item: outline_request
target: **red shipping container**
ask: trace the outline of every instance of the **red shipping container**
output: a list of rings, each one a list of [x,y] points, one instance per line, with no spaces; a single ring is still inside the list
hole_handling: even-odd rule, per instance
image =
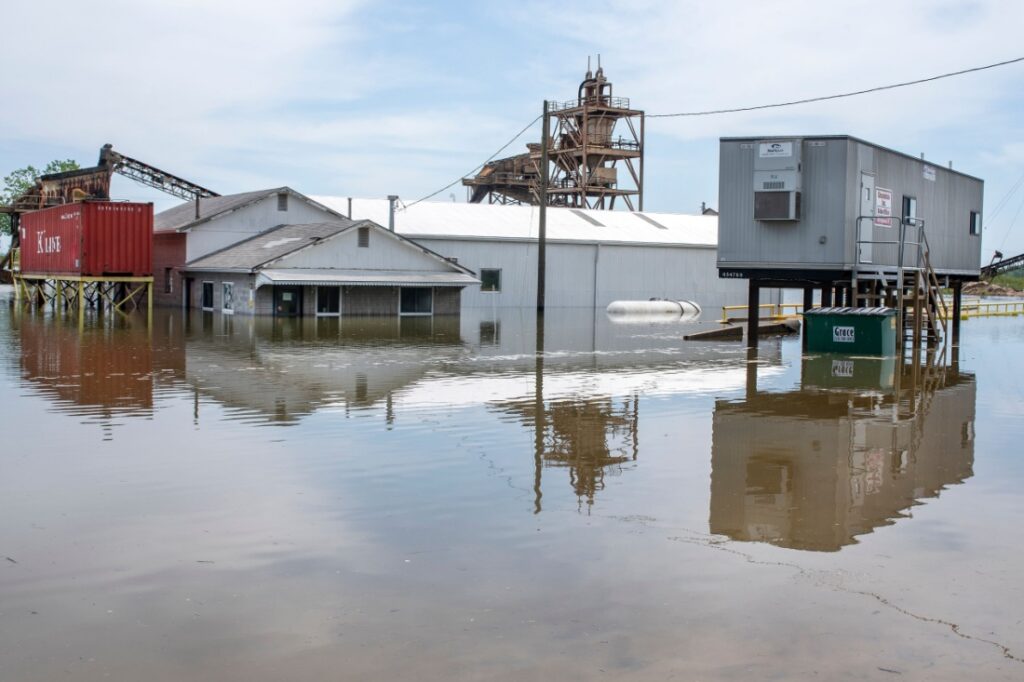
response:
[[[23,214],[20,219],[21,271],[26,274],[78,275],[91,277],[114,276],[152,276],[153,207],[151,203],[105,202],[92,201],[59,206]]]

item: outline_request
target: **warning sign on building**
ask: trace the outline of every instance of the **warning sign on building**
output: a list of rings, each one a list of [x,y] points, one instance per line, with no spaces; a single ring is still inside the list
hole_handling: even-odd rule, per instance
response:
[[[892,213],[892,191],[884,188],[876,188],[875,192],[876,196],[875,217],[872,223],[876,226],[883,227],[891,227],[892,223],[891,219]]]

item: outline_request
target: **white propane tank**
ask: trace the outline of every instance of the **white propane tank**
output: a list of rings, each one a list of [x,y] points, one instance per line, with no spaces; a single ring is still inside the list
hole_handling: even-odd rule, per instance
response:
[[[644,301],[613,301],[606,307],[606,313],[612,322],[625,323],[664,323],[693,320],[701,314],[701,307],[695,301],[683,300],[652,299]]]

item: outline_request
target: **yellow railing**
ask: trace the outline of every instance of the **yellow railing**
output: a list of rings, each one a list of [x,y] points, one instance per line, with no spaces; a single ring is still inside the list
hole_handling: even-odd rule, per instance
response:
[[[981,302],[961,306],[961,320],[973,317],[1012,316],[1024,315],[1024,301],[1010,301],[1006,302]]]
[[[961,307],[961,320],[977,317],[1015,316],[1024,315],[1024,300],[1001,302],[981,302],[977,300],[965,300]],[[801,314],[804,306],[800,303],[786,303],[782,304],[759,304],[762,319],[779,319]],[[729,305],[722,307],[722,323],[746,318],[747,305]],[[952,316],[952,303],[947,301],[947,315],[945,319]],[[731,313],[741,313],[733,317]],[[908,308],[908,312],[912,312],[912,308]]]
[[[758,306],[760,310],[760,318],[765,319],[777,319],[789,317],[801,314],[803,307],[802,303],[784,303],[782,304],[761,304]],[[731,320],[746,319],[747,305],[729,305],[722,307],[722,317],[721,322],[725,323]],[[739,317],[730,317],[730,312],[740,312],[744,314]],[[764,314],[765,310],[769,311],[767,315]]]

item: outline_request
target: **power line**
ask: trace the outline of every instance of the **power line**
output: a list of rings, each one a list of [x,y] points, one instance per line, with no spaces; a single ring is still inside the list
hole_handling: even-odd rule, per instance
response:
[[[886,85],[850,92],[770,104],[757,105],[726,109],[660,114],[647,114],[646,118],[692,117],[744,112],[791,106],[851,97],[925,83],[995,68],[1021,62],[1024,62],[1024,56],[990,64],[937,75],[915,80]],[[542,113],[535,118],[500,148],[483,162],[445,186],[407,205],[403,205],[403,210],[429,199],[459,183],[462,179],[472,174],[495,158],[543,117]]]
[[[419,203],[429,199],[459,183],[462,179],[474,173],[496,157],[525,133],[539,120],[543,117],[543,113],[535,118],[482,163],[477,165],[466,174],[460,176],[450,183],[443,187],[407,205],[403,205],[403,209],[406,210]]]
[[[1022,174],[1020,178],[1013,184],[1009,190],[999,202],[989,215],[988,218],[990,220],[994,219],[1006,205],[1015,192],[1024,184],[1024,174]]]
[[[1013,218],[1010,222],[999,249],[1001,251],[1005,244],[1006,240],[1011,232],[1021,214],[1024,209],[1024,199],[1022,199],[1021,203],[1016,212]]]
[[[1024,61],[1024,56],[995,63],[942,74],[915,80],[881,86],[850,92],[790,101],[770,104],[749,106],[727,109],[712,110],[663,114],[647,114],[647,118],[689,117],[734,113],[784,107],[850,97],[920,84],[980,71],[991,69]]]

